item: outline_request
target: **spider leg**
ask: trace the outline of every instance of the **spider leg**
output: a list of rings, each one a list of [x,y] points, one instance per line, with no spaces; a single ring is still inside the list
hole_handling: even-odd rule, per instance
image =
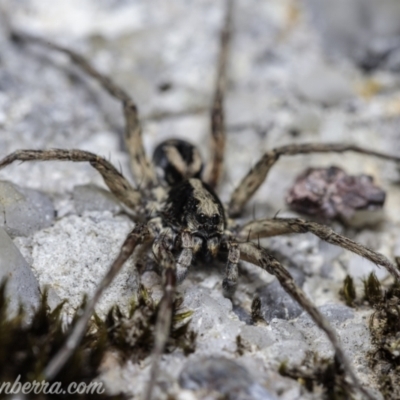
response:
[[[288,156],[304,154],[333,152],[340,153],[350,151],[362,154],[374,156],[386,160],[390,160],[400,162],[400,157],[393,156],[372,150],[365,149],[351,144],[327,143],[320,144],[318,143],[306,143],[304,144],[298,144],[279,147],[265,153],[261,158],[242,180],[232,193],[228,208],[230,216],[236,216],[240,214],[245,205],[265,180],[269,171],[281,156]]]
[[[351,379],[355,387],[367,398],[372,400],[373,398],[360,383],[354,372],[350,362],[344,352],[337,337],[336,333],[329,323],[312,302],[308,299],[304,293],[295,283],[292,277],[286,269],[264,249],[257,246],[256,244],[248,242],[238,244],[241,259],[252,263],[260,267],[276,277],[286,292],[295,300],[300,304],[303,309],[307,312],[318,327],[326,333],[335,351],[335,355],[342,366],[345,372]]]
[[[237,243],[232,242],[228,242],[228,257],[226,266],[225,271],[225,276],[222,284],[224,297],[232,298],[235,292],[237,286],[238,276],[238,266],[240,258],[240,252]]]
[[[120,172],[109,162],[105,159],[95,154],[86,151],[78,150],[73,150],[54,149],[50,150],[19,150],[12,153],[0,160],[0,169],[10,164],[15,161],[48,161],[52,160],[59,161],[88,162],[101,174],[106,184],[114,195],[123,203],[133,210],[139,205],[141,199],[141,195],[139,191],[133,188]]]
[[[218,59],[218,63],[215,89],[211,113],[211,157],[206,167],[205,180],[213,189],[218,185],[222,173],[226,136],[224,110],[224,96],[226,85],[226,74],[232,30],[233,8],[233,0],[227,0],[224,26],[221,32],[220,41],[220,51]]]
[[[88,302],[85,307],[82,314],[76,322],[71,331],[66,341],[63,345],[50,361],[43,372],[44,378],[49,381],[53,379],[64,366],[78,346],[85,333],[87,325],[94,311],[95,306],[103,293],[111,283],[129,257],[131,256],[137,246],[142,244],[150,240],[152,236],[150,231],[146,225],[138,225],[129,233],[122,246],[119,254],[102,280],[96,290],[93,296]]]
[[[189,268],[192,263],[193,255],[199,251],[202,245],[202,240],[198,237],[191,235],[190,232],[186,230],[182,232],[181,238],[182,244],[182,250],[178,258],[176,269],[177,282],[180,283],[185,279]]]
[[[246,240],[282,235],[292,233],[303,233],[310,232],[326,242],[343,248],[361,256],[378,265],[382,266],[398,281],[400,281],[400,273],[396,266],[392,263],[383,255],[373,251],[350,239],[335,232],[330,228],[326,226],[317,223],[296,218],[275,218],[273,219],[268,219],[252,221],[241,227],[238,233],[238,238]]]
[[[69,49],[46,40],[26,33],[16,31],[12,31],[11,35],[14,40],[35,43],[68,55],[72,62],[79,66],[84,72],[99,82],[102,87],[112,96],[122,103],[125,120],[125,139],[128,150],[130,154],[131,168],[136,182],[146,187],[157,184],[156,173],[145,152],[142,139],[142,129],[139,119],[137,106],[131,97],[119,86],[107,76],[101,73],[94,68],[85,57]]]
[[[156,240],[153,245],[153,252],[163,271],[163,295],[160,301],[154,333],[154,347],[152,353],[152,357],[150,369],[150,377],[144,393],[144,400],[151,400],[152,392],[156,380],[159,363],[169,337],[171,325],[173,309],[173,305],[176,283],[176,271],[175,260],[164,239],[169,233],[159,235],[160,239]]]

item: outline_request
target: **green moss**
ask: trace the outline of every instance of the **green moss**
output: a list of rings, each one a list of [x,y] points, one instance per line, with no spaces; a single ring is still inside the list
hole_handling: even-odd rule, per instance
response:
[[[383,293],[381,292],[380,298],[376,295],[373,299],[372,304],[375,310],[370,319],[369,327],[372,338],[373,350],[370,351],[368,355],[369,364],[376,374],[379,387],[385,399],[389,399],[400,398],[400,284],[394,283]],[[376,288],[376,283],[372,285]]]
[[[364,296],[367,301],[373,306],[380,303],[382,300],[383,296],[380,282],[379,281],[374,273],[371,273],[366,280],[363,281],[364,287]]]
[[[293,367],[289,367],[285,362],[281,363],[278,371],[283,376],[291,378],[299,382],[310,392],[317,392],[318,386],[322,391],[322,395],[324,399],[333,400],[347,400],[353,398],[351,385],[346,382],[345,377],[339,363],[326,359],[320,359],[312,352],[307,352],[306,356],[301,365]]]
[[[95,315],[95,323],[98,337],[105,341],[107,348],[116,350],[119,354],[123,361],[130,360],[136,363],[150,355],[154,341],[154,328],[157,316],[158,309],[157,305],[145,289],[141,287],[137,301],[132,303],[127,317],[125,317],[118,306],[111,308],[104,321]],[[192,353],[195,349],[195,342],[196,336],[194,332],[189,330],[189,324],[192,311],[181,311],[181,307],[182,299],[177,299],[174,304],[173,322],[171,327],[170,336],[167,344],[166,351],[170,352],[177,348],[182,349],[185,355]]]
[[[154,329],[158,308],[145,289],[141,288],[137,301],[133,302],[127,316],[123,315],[118,306],[114,306],[103,321],[96,314],[90,323],[83,339],[77,350],[55,378],[53,382],[61,382],[63,389],[72,382],[88,384],[98,376],[100,366],[107,352],[112,351],[117,353],[122,364],[128,359],[137,362],[151,354],[154,338]],[[13,382],[20,375],[20,382],[42,381],[42,371],[67,338],[70,327],[66,329],[62,311],[63,303],[50,312],[47,302],[47,292],[43,293],[40,304],[29,323],[24,323],[24,312],[21,308],[15,317],[9,318],[7,311],[7,299],[5,293],[6,282],[0,284],[0,382]],[[180,347],[186,355],[195,350],[195,334],[188,329],[191,312],[180,311],[181,301],[176,301],[174,305],[174,317],[166,352]],[[97,394],[71,395],[73,399],[123,399],[123,395],[112,396]],[[30,398],[41,399],[53,398],[61,399],[69,396],[37,394],[32,393]],[[76,321],[80,313],[79,309],[73,317],[71,327]]]
[[[246,350],[246,346],[243,341],[242,337],[239,335],[237,335],[236,338],[236,353],[239,357],[240,356],[244,355]]]
[[[343,298],[347,306],[352,307],[354,307],[354,302],[356,298],[356,291],[352,277],[349,275],[347,275],[344,281],[343,286],[339,293]]]
[[[5,291],[6,283],[2,282],[0,286],[0,381],[13,383],[19,376],[19,381],[23,383],[42,380],[42,371],[52,357],[64,342],[67,334],[63,328],[62,303],[51,312],[47,304],[47,292],[43,293],[40,304],[29,323],[24,322],[24,312],[21,308],[15,317],[9,318],[7,311],[7,303]],[[106,349],[105,342],[88,330],[80,346],[65,366],[50,384],[54,382],[61,382],[63,389],[73,382],[89,384],[98,374],[99,367]],[[69,396],[78,399],[123,399],[122,395],[114,396],[95,393]],[[43,399],[50,398],[67,398],[67,395],[51,395],[30,393],[27,398]],[[1,394],[2,398],[6,398],[5,394]]]
[[[261,301],[259,297],[260,296],[255,296],[253,299],[251,306],[251,315],[253,323],[255,323],[258,321],[264,321],[264,319],[261,312]]]

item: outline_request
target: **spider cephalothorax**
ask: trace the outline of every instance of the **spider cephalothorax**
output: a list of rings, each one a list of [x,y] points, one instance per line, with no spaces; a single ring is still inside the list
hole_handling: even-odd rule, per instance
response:
[[[223,206],[217,196],[207,184],[196,178],[191,178],[171,187],[169,191],[167,199],[161,213],[167,225],[171,226],[175,230],[185,230],[190,233],[196,243],[194,253],[200,252],[202,256],[207,258],[210,254],[215,257],[218,250],[218,246],[225,227],[225,219]]]
[[[182,252],[177,261],[176,269],[177,281],[180,282],[185,278],[190,266],[195,259],[206,263],[217,257],[222,237],[226,227],[226,220],[224,207],[218,197],[210,186],[198,178],[192,177],[188,179],[181,179],[165,189],[165,194],[158,212],[156,212],[151,224],[156,230],[162,241],[169,243],[170,250],[175,253],[183,248]],[[178,175],[173,162],[169,162],[164,165],[176,178]],[[185,164],[180,160],[179,168],[185,168]],[[171,151],[169,155],[175,155],[176,151]],[[172,148],[171,142],[176,142],[172,141],[167,145]],[[190,167],[189,163],[186,172]]]
[[[189,241],[193,256],[204,262],[209,262],[217,256],[222,236],[226,227],[225,210],[217,195],[209,185],[201,180],[201,173],[203,169],[203,163],[198,149],[186,140],[171,139],[161,143],[156,147],[153,158],[159,178],[166,186],[163,200],[161,200],[161,205],[155,219],[159,235],[163,231],[173,244],[172,251],[183,245],[180,234],[184,232]],[[188,266],[183,267],[179,261],[177,266],[178,276],[178,282],[182,281],[186,275]]]
[[[42,161],[51,160],[87,162],[100,173],[111,192],[132,212],[136,225],[123,244],[119,254],[104,277],[64,345],[43,371],[43,377],[49,380],[53,378],[66,362],[81,339],[98,299],[130,256],[145,256],[147,252],[158,265],[163,275],[163,296],[161,300],[156,324],[152,366],[145,399],[149,400],[156,382],[158,362],[164,350],[169,333],[176,284],[183,280],[196,258],[206,262],[218,257],[225,261],[225,276],[222,285],[225,297],[232,297],[238,281],[238,265],[240,260],[247,261],[274,275],[285,290],[311,317],[317,326],[325,332],[333,346],[336,357],[356,388],[368,398],[372,398],[365,387],[359,382],[337,338],[336,333],[321,313],[297,285],[289,273],[257,240],[261,238],[293,233],[299,234],[309,232],[328,243],[342,247],[386,268],[399,281],[400,274],[396,267],[384,256],[332,231],[329,227],[295,218],[278,218],[255,220],[244,223],[230,223],[231,219],[240,214],[247,203],[266,178],[269,171],[281,156],[333,152],[340,153],[350,151],[399,162],[400,158],[348,144],[332,143],[309,143],[283,146],[267,151],[235,188],[227,205],[222,204],[215,192],[222,174],[225,142],[225,130],[223,106],[226,68],[232,20],[232,1],[228,0],[227,14],[221,36],[221,48],[211,114],[211,156],[203,171],[203,163],[197,148],[184,140],[173,139],[163,142],[156,148],[152,163],[147,156],[142,141],[142,133],[136,105],[131,97],[108,77],[100,73],[82,56],[66,48],[20,32],[13,32],[11,37],[19,42],[32,42],[60,51],[68,56],[89,75],[94,78],[114,97],[122,103],[125,120],[125,142],[131,157],[131,170],[139,187],[134,187],[113,165],[104,158],[83,150],[25,150],[17,151],[0,160],[0,169],[15,161]]]

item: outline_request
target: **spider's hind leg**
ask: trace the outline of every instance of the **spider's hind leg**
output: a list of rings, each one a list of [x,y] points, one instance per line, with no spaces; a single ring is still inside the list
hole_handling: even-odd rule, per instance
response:
[[[109,94],[122,103],[125,120],[125,142],[130,155],[131,167],[136,183],[140,183],[143,187],[149,187],[157,184],[157,180],[154,169],[145,152],[142,139],[142,130],[137,107],[135,103],[128,93],[107,76],[101,73],[94,68],[86,58],[74,51],[41,38],[33,36],[29,34],[17,31],[11,31],[11,38],[17,41],[23,42],[34,43],[64,53],[78,66],[87,74],[99,82],[100,84]]]
[[[240,259],[250,262],[260,267],[276,277],[286,292],[307,312],[318,327],[326,333],[335,351],[336,358],[341,364],[347,376],[351,378],[354,386],[366,398],[372,400],[374,399],[359,381],[353,370],[350,362],[343,350],[337,337],[336,333],[329,323],[314,304],[308,299],[304,293],[296,284],[289,272],[273,257],[264,249],[259,247],[253,243],[249,242],[247,243],[239,243],[238,248],[240,252]]]

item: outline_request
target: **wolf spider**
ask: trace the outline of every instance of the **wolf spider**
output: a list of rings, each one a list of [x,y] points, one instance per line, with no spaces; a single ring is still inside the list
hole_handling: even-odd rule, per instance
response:
[[[93,313],[96,303],[129,257],[135,252],[142,256],[147,252],[151,252],[163,275],[163,295],[160,302],[155,331],[155,339],[149,380],[144,398],[150,400],[156,379],[158,365],[166,344],[171,323],[173,302],[176,287],[185,277],[189,268],[195,260],[208,263],[216,258],[225,260],[226,266],[223,287],[224,296],[231,298],[237,285],[239,260],[244,260],[258,266],[276,277],[285,290],[311,317],[318,327],[325,332],[334,349],[336,358],[355,387],[367,398],[373,398],[358,380],[334,330],[316,307],[295,283],[291,275],[267,250],[256,243],[256,239],[294,233],[300,234],[310,232],[326,242],[346,249],[384,267],[399,281],[400,275],[394,265],[385,257],[333,231],[326,226],[296,218],[279,218],[255,220],[240,225],[233,218],[239,216],[247,203],[266,178],[269,171],[281,156],[333,152],[340,153],[350,151],[399,162],[400,158],[348,144],[320,144],[312,143],[282,146],[266,152],[235,188],[227,205],[222,204],[215,192],[222,173],[225,143],[224,96],[226,81],[226,71],[232,27],[233,1],[228,0],[224,25],[221,32],[217,74],[211,113],[211,156],[205,167],[197,148],[185,140],[167,140],[158,145],[151,162],[144,150],[137,106],[128,93],[107,76],[99,72],[82,56],[71,50],[48,41],[22,32],[11,30],[12,39],[19,42],[34,43],[63,53],[122,104],[125,121],[125,142],[130,155],[132,174],[140,187],[135,188],[127,180],[109,161],[95,154],[80,150],[19,150],[0,160],[0,169],[16,161],[45,161],[50,160],[88,162],[101,174],[107,186],[117,199],[132,211],[136,225],[126,238],[117,257],[86,306],[64,345],[45,368],[43,375],[47,380],[54,378],[76,348]]]

